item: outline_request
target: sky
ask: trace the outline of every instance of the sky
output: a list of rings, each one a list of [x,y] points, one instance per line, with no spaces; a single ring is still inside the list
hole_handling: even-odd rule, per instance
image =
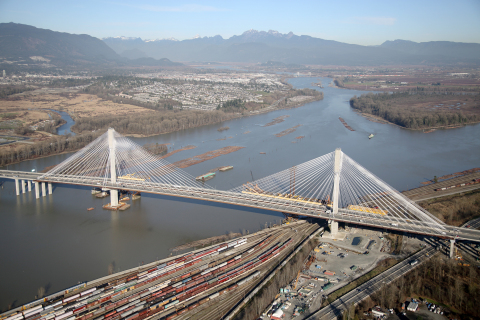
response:
[[[100,0],[64,1],[46,0],[0,0],[0,22],[15,22],[51,30],[79,34],[86,34],[100,38],[122,36],[149,39],[175,38],[179,40],[190,39],[197,35],[209,37],[219,35],[225,38],[240,34],[251,29],[262,31],[274,30],[284,33],[292,32],[297,35],[307,35],[319,38],[363,45],[379,45],[388,40],[402,39],[419,42],[434,41],[448,41],[480,43],[480,0],[402,0],[398,1],[380,0],[367,0],[265,1],[258,0],[230,1],[163,1],[139,0],[135,1],[121,0],[106,1]]]

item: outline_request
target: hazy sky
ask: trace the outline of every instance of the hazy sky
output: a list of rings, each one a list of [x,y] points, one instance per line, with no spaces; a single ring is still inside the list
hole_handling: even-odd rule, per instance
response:
[[[173,37],[181,40],[192,38],[196,35],[205,36],[220,35],[225,38],[240,34],[249,29],[264,30],[276,30],[282,33],[292,32],[298,35],[305,35],[351,43],[366,45],[378,45],[387,40],[404,39],[418,42],[439,40],[480,43],[480,0],[392,0],[366,1],[357,0],[275,1],[181,1],[117,0],[109,1],[95,0],[70,1],[36,0],[0,0],[0,22],[15,22],[58,31],[80,34],[84,33],[100,38],[112,36],[140,37],[144,39],[168,38]]]

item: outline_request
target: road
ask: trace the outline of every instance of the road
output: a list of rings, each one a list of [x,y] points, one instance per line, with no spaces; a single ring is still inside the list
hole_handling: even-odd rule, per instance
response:
[[[473,190],[480,188],[480,184],[477,184],[460,187],[457,187],[450,189],[438,191],[433,191],[436,189],[460,184],[470,182],[475,179],[480,178],[480,172],[476,172],[474,173],[468,174],[458,177],[453,178],[436,183],[434,183],[402,192],[402,194],[413,200],[417,202],[430,199],[435,198],[456,194]]]
[[[414,201],[416,202],[420,202],[426,200],[438,198],[446,196],[453,195],[466,192],[471,191],[478,189],[480,189],[480,184],[473,184],[475,185],[464,186],[459,188],[455,188],[443,191],[442,192],[441,194],[426,195],[422,196],[416,197]]]
[[[327,306],[318,311],[307,318],[311,320],[318,319],[326,320],[329,319],[335,319],[339,316],[353,304],[357,304],[372,294],[379,289],[385,284],[386,285],[394,281],[403,275],[409,272],[428,259],[436,252],[435,248],[429,246],[416,253],[409,258],[399,263],[353,290],[344,295]],[[413,260],[418,260],[419,262],[413,266],[409,264]]]
[[[317,202],[301,202],[294,199],[267,196],[259,194],[226,191],[196,187],[181,186],[156,183],[142,184],[142,182],[125,180],[118,184],[113,184],[109,182],[105,182],[103,178],[66,176],[67,177],[55,177],[55,180],[36,180],[42,182],[59,183],[122,190],[128,190],[134,192],[160,194],[170,196],[222,203],[238,206],[250,207],[308,217],[351,223],[378,228],[439,237],[480,242],[480,231],[466,228],[455,227],[438,223],[432,218],[426,216],[424,220],[400,218],[389,214],[384,215],[339,208],[339,212],[335,215],[329,214],[325,206]],[[0,170],[0,178],[39,179],[40,174],[36,173]]]

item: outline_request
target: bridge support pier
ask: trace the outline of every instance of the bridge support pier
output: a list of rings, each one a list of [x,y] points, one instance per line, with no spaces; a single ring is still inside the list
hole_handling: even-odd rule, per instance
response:
[[[25,184],[25,180],[22,179],[21,181],[22,187],[22,192],[23,194],[26,193]]]
[[[32,188],[32,183],[31,182],[33,181],[29,180],[27,182],[28,188],[28,192],[31,192]]]
[[[330,222],[330,232],[333,237],[337,235],[338,231],[338,222],[333,220],[332,220]]]
[[[15,179],[15,181],[16,195],[18,196],[20,195],[20,191],[19,180],[17,179]]]
[[[40,183],[42,186],[42,196],[45,197],[46,195],[46,183],[44,183],[40,182]]]
[[[51,195],[53,193],[52,188],[52,183],[49,182],[48,185],[48,194]]]
[[[110,194],[111,206],[118,206],[118,190],[114,189],[116,190],[111,189],[113,190],[110,190]]]
[[[454,256],[455,244],[455,239],[451,239],[450,242],[450,258],[451,260]]]
[[[36,199],[39,199],[40,197],[40,191],[39,182],[34,182],[35,191],[36,197]]]

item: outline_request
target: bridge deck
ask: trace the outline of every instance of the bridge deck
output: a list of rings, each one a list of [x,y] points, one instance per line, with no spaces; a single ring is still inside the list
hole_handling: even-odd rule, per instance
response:
[[[466,228],[443,225],[427,224],[421,221],[412,219],[403,219],[386,215],[362,212],[340,208],[338,213],[334,215],[327,213],[327,209],[323,204],[312,202],[306,203],[292,199],[273,197],[266,197],[261,195],[249,194],[227,191],[152,183],[148,185],[129,180],[120,181],[117,186],[101,178],[89,177],[74,177],[70,176],[58,177],[54,179],[40,180],[41,174],[28,172],[14,171],[0,171],[0,177],[12,179],[27,179],[42,182],[56,183],[94,187],[103,187],[111,189],[124,190],[193,199],[261,209],[291,214],[295,215],[356,224],[389,230],[393,230],[452,239],[475,241],[480,242],[480,231]]]

